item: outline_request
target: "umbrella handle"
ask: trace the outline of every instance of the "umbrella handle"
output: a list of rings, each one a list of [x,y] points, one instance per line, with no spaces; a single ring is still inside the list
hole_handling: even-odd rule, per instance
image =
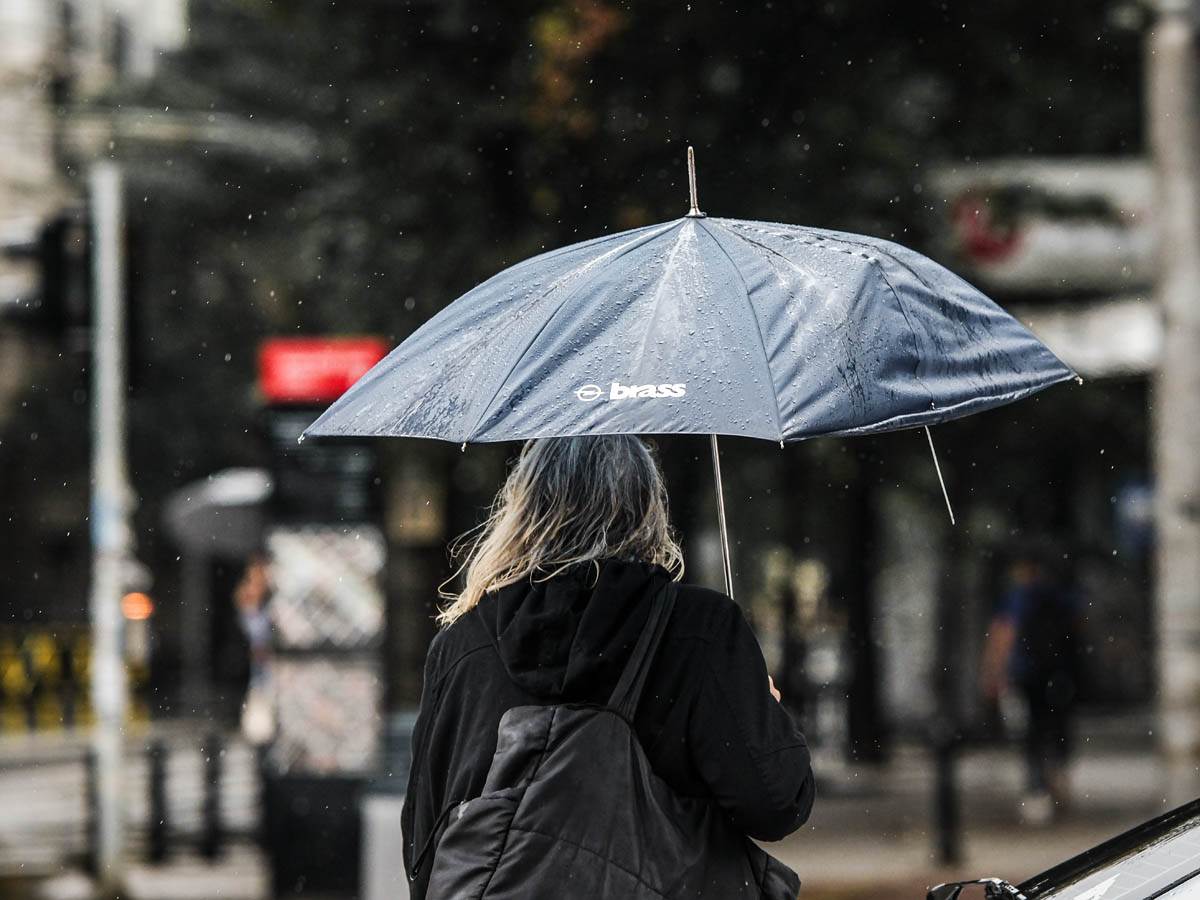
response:
[[[716,434],[710,434],[710,443],[712,458],[717,505],[725,588],[727,595],[733,598],[733,588],[732,569],[722,482],[718,441]]]

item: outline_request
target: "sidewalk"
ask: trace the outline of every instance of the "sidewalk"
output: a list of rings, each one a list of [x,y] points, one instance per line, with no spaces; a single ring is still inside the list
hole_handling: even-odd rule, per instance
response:
[[[1016,883],[1200,794],[1196,774],[1168,788],[1168,778],[1158,759],[1148,751],[1130,747],[1119,752],[1081,754],[1073,770],[1074,799],[1071,808],[1051,826],[1033,827],[1022,824],[1018,815],[1023,771],[1017,754],[1007,749],[965,753],[959,767],[963,859],[958,865],[944,866],[937,860],[933,804],[934,770],[929,755],[915,748],[900,752],[889,764],[878,769],[846,769],[822,776],[818,759],[818,796],[811,821],[800,831],[771,850],[801,874],[807,899],[878,897],[883,887],[894,886],[896,897],[921,898],[926,887],[942,881],[995,875]]]
[[[122,900],[267,900],[269,885],[269,876],[263,855],[253,848],[242,846],[232,848],[215,864],[193,856],[179,856],[160,866],[137,864],[130,867]],[[22,895],[32,900],[94,900],[92,880],[80,872],[67,872],[46,879],[39,884],[33,893]],[[0,898],[7,896],[0,892]]]
[[[90,729],[86,726],[72,729],[59,729],[23,732],[0,732],[0,768],[13,768],[79,759],[85,755],[90,745]],[[145,749],[152,740],[160,739],[170,742],[198,744],[214,728],[201,719],[181,718],[146,722],[132,722],[125,728],[125,741],[129,749]]]
[[[843,768],[817,759],[818,797],[812,820],[800,832],[770,849],[802,875],[805,900],[855,900],[885,896],[921,900],[928,885],[946,880],[994,874],[1017,882],[1200,793],[1194,774],[1168,796],[1167,773],[1149,751],[1132,744],[1117,751],[1082,752],[1074,770],[1075,803],[1059,823],[1040,829],[1020,824],[1018,806],[1022,773],[1017,753],[1010,750],[971,751],[961,759],[960,774],[964,859],[958,866],[944,867],[937,862],[931,808],[934,772],[927,752],[915,747],[900,751],[886,767]],[[134,866],[130,874],[126,900],[265,900],[267,888],[266,862],[253,847],[240,844],[215,865],[187,856],[175,857],[164,867]],[[61,900],[90,900],[90,885],[82,875],[67,873],[43,881],[35,892],[8,895],[0,887],[0,900],[13,896]]]
[[[266,894],[265,866],[260,854],[245,836],[253,833],[259,814],[258,783],[253,751],[235,736],[226,735],[220,758],[221,775],[219,801],[222,825],[229,837],[228,851],[215,866],[192,855],[202,827],[203,808],[208,789],[205,745],[212,726],[194,719],[131,725],[126,734],[125,779],[128,858],[131,864],[128,896],[163,898],[232,898],[256,900]],[[0,734],[0,900],[40,897],[91,898],[92,883],[78,868],[88,845],[87,757],[89,734],[84,730]],[[172,837],[170,862],[164,866],[144,865],[150,804],[148,747],[159,740],[167,747],[165,792],[166,814]]]

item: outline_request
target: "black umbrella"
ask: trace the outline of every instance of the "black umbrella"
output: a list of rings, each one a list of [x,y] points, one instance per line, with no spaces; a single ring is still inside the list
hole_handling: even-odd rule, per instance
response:
[[[681,219],[601,237],[546,253],[506,269],[444,308],[358,381],[304,433],[325,436],[413,436],[467,443],[578,435],[691,433],[711,435],[727,591],[732,585],[716,435],[746,436],[786,442],[824,435],[870,434],[943,422],[1016,400],[1076,375],[1026,329],[975,288],[928,258],[886,240],[808,227],[708,217],[698,209],[692,150],[688,149],[691,210]]]

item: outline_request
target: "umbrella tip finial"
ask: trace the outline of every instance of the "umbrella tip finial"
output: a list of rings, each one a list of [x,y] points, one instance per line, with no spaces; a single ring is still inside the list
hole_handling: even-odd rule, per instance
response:
[[[705,213],[701,212],[698,206],[698,197],[696,180],[695,161],[695,156],[693,147],[690,144],[687,148],[687,162],[689,185],[689,189],[690,209],[686,216],[696,218],[705,217]]]

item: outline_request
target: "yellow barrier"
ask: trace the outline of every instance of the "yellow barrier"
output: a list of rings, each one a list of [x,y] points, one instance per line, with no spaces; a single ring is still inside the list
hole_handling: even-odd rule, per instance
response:
[[[0,733],[43,731],[88,727],[94,719],[90,703],[90,635],[85,625],[0,627]],[[145,664],[133,663],[127,665],[130,690],[129,723],[138,724],[149,721],[147,694],[149,671]]]

